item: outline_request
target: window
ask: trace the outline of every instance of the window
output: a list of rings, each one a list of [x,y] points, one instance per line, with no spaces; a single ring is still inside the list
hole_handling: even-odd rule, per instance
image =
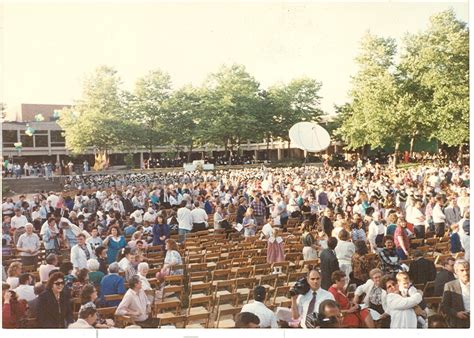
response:
[[[3,141],[3,147],[5,148],[9,148],[9,147],[13,148],[14,147],[14,143],[18,142],[18,139],[17,130],[4,130],[2,131]]]
[[[64,136],[62,136],[63,131],[59,131],[55,130],[53,131],[51,131],[51,146],[54,147],[64,147],[65,145],[65,140]]]
[[[35,135],[35,147],[48,147],[48,136],[46,135]]]
[[[23,148],[28,147],[33,147],[33,136],[29,136],[25,134],[25,131],[20,131],[20,141],[22,142],[22,146]]]

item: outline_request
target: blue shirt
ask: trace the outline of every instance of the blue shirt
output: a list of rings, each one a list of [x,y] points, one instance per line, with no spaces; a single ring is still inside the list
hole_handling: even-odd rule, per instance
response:
[[[123,277],[117,274],[108,274],[102,278],[100,285],[101,300],[105,306],[110,307],[117,306],[120,304],[120,300],[116,301],[104,302],[104,295],[121,294],[125,294],[126,291],[125,286],[125,282]]]
[[[450,250],[452,254],[463,251],[462,250],[462,247],[459,234],[457,233],[452,233],[450,236],[450,242],[451,246]]]
[[[124,234],[125,236],[129,236],[133,235],[134,232],[136,232],[136,227],[134,225],[131,225],[127,226],[124,230]]]
[[[168,224],[157,224],[153,225],[152,233],[153,237],[153,245],[164,245],[166,239],[168,239],[170,235],[170,231],[169,226]],[[163,236],[165,236],[165,240],[162,240],[159,238]]]

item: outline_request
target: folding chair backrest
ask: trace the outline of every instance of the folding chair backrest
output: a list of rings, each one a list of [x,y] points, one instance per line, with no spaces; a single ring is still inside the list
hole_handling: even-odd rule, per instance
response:
[[[164,277],[164,280],[166,284],[177,285],[183,285],[184,283],[184,275],[170,275]]]
[[[222,280],[228,280],[230,276],[231,272],[231,270],[229,269],[221,269],[219,270],[214,270],[212,273],[212,279],[213,281]]]
[[[185,326],[186,320],[186,316],[184,315],[182,316],[177,316],[161,318],[160,321],[160,327],[164,326],[168,326],[172,325],[176,327],[177,328],[184,328]]]

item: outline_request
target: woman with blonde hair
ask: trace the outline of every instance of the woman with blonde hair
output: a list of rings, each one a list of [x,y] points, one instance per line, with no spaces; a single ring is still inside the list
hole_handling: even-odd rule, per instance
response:
[[[256,219],[253,214],[254,212],[252,208],[248,208],[246,212],[245,213],[242,224],[244,228],[244,237],[251,237],[255,236],[256,232],[257,223]]]
[[[8,268],[7,273],[8,277],[6,281],[10,286],[11,291],[19,286],[19,276],[21,275],[22,271],[22,266],[21,262],[14,261],[16,262],[12,262]]]

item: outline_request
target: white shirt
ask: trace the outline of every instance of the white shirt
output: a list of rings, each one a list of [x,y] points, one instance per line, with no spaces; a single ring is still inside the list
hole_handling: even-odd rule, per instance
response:
[[[335,249],[335,252],[338,259],[339,263],[344,264],[351,264],[352,257],[355,253],[355,247],[354,243],[347,241],[338,240],[337,245]]]
[[[154,224],[157,216],[155,212],[151,213],[150,212],[146,212],[143,217],[143,221],[147,221],[151,223],[152,224]]]
[[[19,299],[23,299],[27,301],[27,302],[31,301],[37,297],[34,293],[34,287],[30,285],[19,285],[16,289],[12,290],[15,291]]]
[[[369,224],[368,233],[368,240],[371,244],[373,248],[376,248],[376,243],[375,243],[377,235],[384,235],[385,233],[385,228],[382,222],[377,223],[373,221]]]
[[[119,266],[122,271],[125,271],[130,267],[131,263],[126,257],[123,257],[118,263]]]
[[[263,235],[267,238],[269,238],[273,236],[273,227],[268,223],[266,223],[263,227],[261,231],[262,231]]]
[[[22,228],[23,227],[28,223],[26,216],[22,215],[19,216],[19,217],[15,215],[11,219],[11,228],[18,229]]]
[[[331,235],[339,240],[338,236],[340,231],[342,231],[344,228],[340,226],[336,226],[332,231],[332,234]]]
[[[192,222],[195,223],[203,223],[207,221],[208,220],[208,216],[204,209],[200,208],[196,208],[191,211]]]
[[[26,252],[20,252],[19,255],[22,256],[33,256],[38,255],[38,252],[40,248],[40,240],[37,234],[33,233],[29,236],[26,232],[19,237],[17,245],[18,248],[27,249],[31,249],[35,252],[34,253]]]
[[[10,290],[16,289],[19,285],[19,277],[8,277],[6,280],[6,284],[7,282],[10,286]]]
[[[80,318],[75,322],[73,323],[68,326],[68,329],[94,329],[94,327],[89,324],[86,320]]]
[[[464,284],[460,281],[460,284],[462,293],[462,297],[464,305],[464,308],[466,312],[470,312],[470,283],[466,285]]]
[[[417,293],[412,296],[408,297],[404,297],[399,294],[391,293],[386,296],[387,307],[386,311],[391,317],[391,322],[390,327],[393,329],[399,329],[406,328],[417,329],[417,317],[413,307],[419,304],[422,300],[422,295],[419,293]]]
[[[432,215],[434,224],[435,223],[444,223],[446,219],[446,217],[438,203],[434,206]]]
[[[48,196],[47,199],[48,202],[51,202],[51,206],[54,208],[57,208],[57,204],[59,200],[59,197],[58,196],[53,194],[53,195]]]
[[[71,263],[72,263],[74,268],[77,268],[82,269],[87,268],[87,256],[83,249],[78,245],[80,244],[75,244],[71,249],[71,253],[70,257]],[[90,246],[90,244],[86,242],[85,245],[87,251],[88,249],[89,255],[89,259],[94,258],[95,258],[95,255],[93,251]]]
[[[123,298],[121,302],[118,306],[116,310],[116,315],[127,315],[128,310],[139,312],[138,316],[131,316],[134,320],[139,321],[144,321],[148,318],[147,311],[147,305],[150,303],[144,291],[140,289],[137,294],[133,289],[128,289]]]
[[[241,312],[249,312],[255,314],[260,320],[260,325],[259,323],[260,328],[278,328],[278,325],[276,315],[262,303],[258,301],[254,301],[254,302],[243,305]]]
[[[412,222],[410,222],[414,225],[424,225],[424,214],[417,208],[413,207],[412,210]]]
[[[365,293],[365,296],[363,302],[365,305],[369,306],[370,299],[370,295],[375,285],[372,279],[368,279],[366,283],[361,285],[357,287],[353,295],[360,296]],[[387,294],[385,290],[382,289],[382,306],[385,311],[387,307],[386,301],[388,299],[386,298]]]
[[[193,221],[192,217],[191,212],[188,208],[184,207],[179,209],[178,210],[177,215],[178,227],[179,229],[183,229],[191,231],[193,227]]]
[[[311,290],[304,295],[299,295],[297,299],[297,303],[298,311],[301,320],[300,325],[304,328],[306,328],[306,320],[308,308],[311,301],[313,297],[313,291]],[[317,290],[316,300],[314,308],[314,313],[317,313],[319,306],[321,302],[328,299],[335,300],[333,294],[321,288]]]

